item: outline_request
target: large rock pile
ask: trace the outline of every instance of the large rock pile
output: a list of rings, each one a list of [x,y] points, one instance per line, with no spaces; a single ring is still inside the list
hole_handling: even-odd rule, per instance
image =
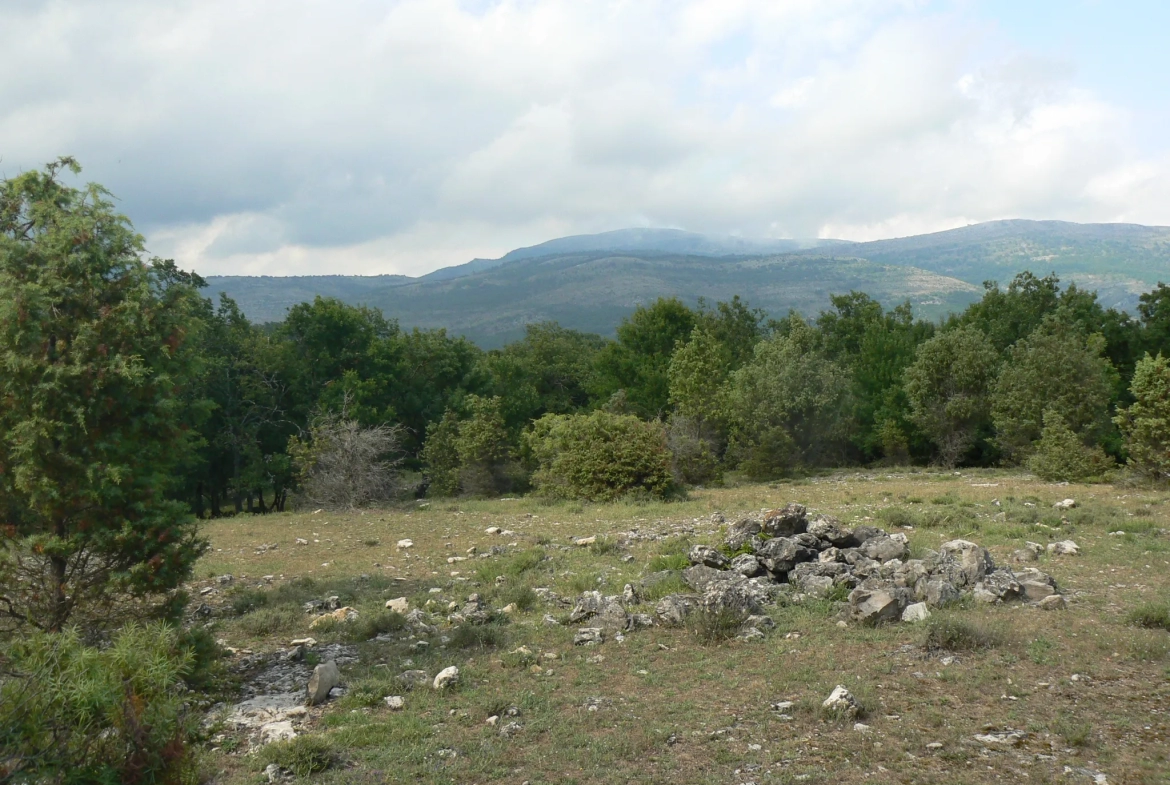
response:
[[[748,517],[728,527],[724,545],[732,552],[740,551],[732,559],[710,546],[695,545],[688,554],[693,566],[683,572],[683,579],[696,591],[696,595],[673,595],[659,603],[658,614],[663,621],[677,622],[689,607],[736,607],[754,613],[786,584],[807,595],[824,596],[848,590],[848,615],[855,621],[871,623],[926,618],[929,608],[945,606],[968,594],[985,603],[1027,601],[1049,608],[1062,607],[1064,602],[1052,577],[1032,567],[1015,571],[1006,566],[997,567],[987,549],[965,540],[952,540],[916,559],[910,559],[907,536],[866,525],[850,529],[831,516],[819,515],[809,518],[804,505],[790,504],[756,519]]]

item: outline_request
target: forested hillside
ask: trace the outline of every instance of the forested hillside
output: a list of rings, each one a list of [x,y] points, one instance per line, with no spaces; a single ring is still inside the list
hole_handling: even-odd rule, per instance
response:
[[[553,319],[570,328],[612,336],[620,320],[659,296],[674,296],[693,306],[701,296],[716,300],[750,292],[753,304],[777,319],[793,308],[809,317],[830,305],[829,293],[864,290],[888,308],[909,300],[918,315],[932,320],[961,310],[979,297],[984,281],[1008,282],[1021,271],[1049,274],[1098,292],[1102,303],[1133,313],[1139,295],[1170,276],[1170,228],[1117,224],[1086,225],[1049,221],[996,221],[933,234],[864,243],[814,240],[757,241],[712,237],[673,230],[630,230],[562,238],[515,251],[495,260],[479,259],[413,279],[400,276],[331,276],[283,278],[209,277],[210,291],[228,293],[253,322],[280,321],[290,307],[320,294],[351,304],[374,306],[407,327],[445,328],[490,349],[520,337],[526,324]]]

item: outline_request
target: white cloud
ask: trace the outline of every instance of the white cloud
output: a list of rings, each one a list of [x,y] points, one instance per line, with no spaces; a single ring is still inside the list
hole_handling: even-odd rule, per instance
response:
[[[11,174],[65,153],[79,156],[88,176],[113,188],[153,249],[205,274],[419,273],[566,234],[646,224],[753,235],[871,238],[939,229],[1002,217],[1170,223],[1170,150],[1151,157],[1137,151],[1130,113],[1076,84],[1074,65],[1015,50],[956,6],[898,0],[600,0],[408,1],[202,0],[160,4],[137,0],[79,3],[19,3],[0,10],[0,72],[21,77],[0,81],[0,171]]]

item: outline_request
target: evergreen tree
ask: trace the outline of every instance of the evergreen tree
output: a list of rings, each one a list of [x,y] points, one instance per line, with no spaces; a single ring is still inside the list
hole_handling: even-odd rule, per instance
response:
[[[196,372],[191,340],[199,329],[199,279],[162,260],[144,261],[143,240],[113,208],[107,191],[95,184],[76,190],[60,181],[64,171],[80,171],[73,159],[62,159],[40,172],[30,172],[0,183],[0,437],[0,512],[7,524],[0,530],[0,617],[57,632],[72,620],[116,624],[119,610],[132,607],[140,614],[153,597],[172,598],[205,546],[184,503],[167,499],[174,468],[194,438],[183,422],[181,390]]]
[[[1162,353],[1153,358],[1148,354],[1137,364],[1131,386],[1134,403],[1119,413],[1115,421],[1122,431],[1129,456],[1129,466],[1141,475],[1161,483],[1170,482],[1170,363]]]

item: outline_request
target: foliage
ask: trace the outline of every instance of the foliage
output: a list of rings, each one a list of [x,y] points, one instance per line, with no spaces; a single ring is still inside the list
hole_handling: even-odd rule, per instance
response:
[[[667,411],[669,400],[668,366],[675,349],[688,341],[697,321],[697,315],[679,300],[660,298],[648,307],[640,307],[617,328],[617,341],[607,345],[597,354],[596,367],[595,396],[603,400],[619,390],[624,390],[626,400],[632,412],[644,417],[655,417]]]
[[[70,159],[62,159],[42,172],[30,172],[0,183],[0,368],[0,513],[7,525],[0,532],[0,614],[6,622],[60,631],[77,610],[93,621],[116,623],[119,609],[142,613],[150,597],[162,595],[166,605],[205,547],[185,505],[165,498],[182,457],[195,446],[181,389],[196,376],[198,359],[190,347],[200,328],[197,277],[179,271],[171,261],[143,260],[143,242],[124,217],[115,213],[108,192],[94,184],[80,190],[63,185],[60,175],[80,168]]]
[[[364,427],[348,417],[344,407],[341,413],[323,412],[316,417],[305,440],[294,437],[290,440],[289,451],[299,474],[303,497],[312,505],[332,509],[352,509],[385,502],[394,498],[398,489],[398,469],[401,459],[400,444],[401,427],[387,424]]]
[[[1101,478],[1116,465],[1098,445],[1087,446],[1067,425],[1062,416],[1052,408],[1044,412],[1044,425],[1041,437],[1027,461],[1027,468],[1043,480],[1054,481],[1082,482]]]
[[[513,450],[502,412],[503,404],[499,397],[485,398],[471,394],[465,401],[467,416],[463,419],[450,409],[440,422],[429,428],[422,455],[429,482],[428,493],[433,496],[451,496],[459,494],[486,496],[506,491],[518,483],[518,469],[513,460]]]
[[[722,606],[710,608],[704,607],[693,611],[685,618],[685,625],[690,633],[696,637],[702,645],[715,645],[734,638],[747,620],[748,614],[744,609]]]
[[[631,415],[619,415],[604,411],[596,411],[590,414],[564,415],[548,415],[535,422],[525,437],[526,446],[538,466],[532,481],[539,493],[551,497],[609,501],[628,494],[641,493],[660,498],[670,495],[674,488],[664,430],[660,423],[642,421]]]
[[[723,434],[710,420],[701,420],[674,413],[668,420],[666,430],[668,447],[671,457],[671,468],[673,476],[682,484],[699,485],[717,482],[721,477],[719,457],[725,441]]]
[[[765,479],[779,475],[796,465],[823,465],[838,462],[843,456],[848,434],[850,402],[848,376],[840,366],[825,357],[817,345],[817,334],[811,326],[798,318],[787,334],[778,334],[759,343],[751,362],[732,374],[727,395],[727,418],[730,424],[729,454],[750,477]]]
[[[87,647],[75,628],[54,635],[35,631],[8,643],[0,654],[0,738],[4,738],[3,757],[0,761],[0,780],[17,783],[193,783],[194,765],[190,745],[198,724],[185,708],[183,677],[192,659],[171,628],[158,624],[140,626],[131,623],[118,632],[108,648]]]
[[[1163,483],[1170,479],[1170,362],[1160,353],[1155,357],[1145,356],[1136,366],[1131,386],[1134,403],[1119,413],[1115,420],[1122,432],[1129,455],[1129,466],[1143,476]]]
[[[1150,629],[1161,629],[1170,632],[1170,602],[1147,602],[1131,610],[1126,617],[1129,624]]]
[[[1004,643],[1005,637],[1000,627],[982,621],[964,619],[951,614],[943,615],[937,614],[926,622],[923,634],[923,647],[929,652],[946,651],[956,652],[963,651],[974,651],[998,647]]]
[[[312,735],[302,735],[289,740],[276,742],[264,746],[259,754],[261,764],[268,765],[275,764],[299,777],[304,777],[327,770],[339,762],[340,756],[334,745],[328,740],[320,736]]]
[[[998,367],[998,356],[984,334],[974,327],[962,327],[940,333],[917,348],[914,362],[905,370],[905,391],[910,404],[910,419],[935,444],[939,462],[951,468],[969,454],[979,440],[989,434],[991,424],[989,390]]]
[[[1115,384],[1116,370],[1102,354],[1105,341],[1100,335],[1086,335],[1057,316],[1046,320],[1034,331],[1008,350],[1007,360],[993,386],[991,398],[992,417],[997,433],[996,440],[1009,458],[1019,461],[1025,459],[1041,435],[1044,411],[1053,410],[1063,418],[1069,428],[1089,444],[1099,444],[1109,423],[1109,406]]]

